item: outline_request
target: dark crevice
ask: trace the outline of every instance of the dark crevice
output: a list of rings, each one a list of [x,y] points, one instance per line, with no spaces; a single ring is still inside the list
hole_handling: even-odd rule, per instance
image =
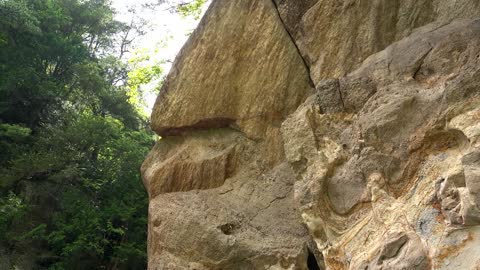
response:
[[[293,37],[292,33],[289,32],[288,28],[283,20],[278,7],[275,1],[276,0],[271,0],[272,3],[275,9],[280,22],[291,40],[297,51],[297,52],[301,59],[308,73],[307,76],[308,74],[309,83],[312,88],[315,88],[315,85],[311,77],[310,68],[303,56],[300,49],[299,48],[294,37]]]
[[[430,49],[426,51],[426,52],[418,61],[418,66],[415,70],[412,76],[413,79],[417,80],[417,78],[421,69],[423,66],[425,60],[430,53],[433,49],[433,47],[434,46],[430,45]]]
[[[224,128],[231,127],[235,123],[235,119],[219,117],[216,118],[204,119],[197,122],[193,124],[188,126],[178,127],[163,127],[160,129],[156,129],[155,132],[161,136],[180,136],[186,132],[192,131],[203,130],[218,128]]]
[[[308,249],[307,266],[308,269],[311,270],[321,270],[321,269],[314,254]]]
[[[222,225],[221,225],[217,227],[223,234],[227,235],[231,235],[240,227],[236,224],[232,223],[227,223]]]
[[[340,100],[342,104],[343,110],[347,109],[345,107],[345,105],[342,93],[341,88],[340,80],[337,80],[336,83],[337,83],[337,87],[339,95]]]

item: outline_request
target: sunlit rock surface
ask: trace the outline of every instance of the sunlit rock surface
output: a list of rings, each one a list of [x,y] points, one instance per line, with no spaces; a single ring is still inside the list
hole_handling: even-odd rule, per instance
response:
[[[150,196],[148,252],[150,269],[478,269],[480,265],[480,95],[480,19],[478,1],[370,1],[216,0],[176,60],[157,100],[152,117],[152,127],[162,138],[152,150],[142,167],[144,182]]]
[[[384,49],[391,44],[411,34],[413,29],[435,21],[446,23],[459,18],[473,18],[480,17],[480,2],[476,0],[464,0],[458,1],[442,0],[303,0],[274,0],[277,4],[279,12],[286,27],[293,37],[303,57],[310,67],[312,79],[318,84],[322,79],[333,77],[343,76],[352,71],[360,65],[362,61],[372,54]]]

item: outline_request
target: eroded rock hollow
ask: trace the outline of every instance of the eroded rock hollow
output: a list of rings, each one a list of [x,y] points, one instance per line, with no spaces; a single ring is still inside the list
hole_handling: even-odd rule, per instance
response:
[[[161,90],[152,114],[152,127],[162,137],[146,159],[142,167],[144,182],[150,196],[148,252],[150,269],[480,269],[480,117],[480,2],[476,0],[451,1],[447,0],[302,0],[214,0],[200,24],[178,56]]]

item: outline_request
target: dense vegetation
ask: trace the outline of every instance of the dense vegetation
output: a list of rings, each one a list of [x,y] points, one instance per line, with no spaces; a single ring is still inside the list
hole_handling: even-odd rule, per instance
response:
[[[147,83],[161,75],[162,70],[155,66],[147,67],[138,65],[138,61],[122,61],[135,35],[141,34],[141,25],[122,23],[116,20],[108,0],[0,0],[0,112],[0,264],[13,268],[19,264],[25,269],[146,269],[147,196],[141,182],[139,166],[154,142],[154,136],[148,129],[147,118],[140,108],[138,93],[139,85]],[[183,14],[198,14],[200,0],[179,5],[178,11]]]

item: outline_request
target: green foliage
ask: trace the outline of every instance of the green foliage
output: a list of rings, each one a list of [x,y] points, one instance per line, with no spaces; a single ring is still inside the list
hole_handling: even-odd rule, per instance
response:
[[[0,14],[2,17],[2,26],[5,28],[9,28],[18,29],[24,32],[36,33],[40,32],[38,19],[34,15],[32,11],[29,7],[27,1],[0,0]]]
[[[29,239],[40,239],[47,243],[48,249],[62,259],[52,265],[53,269],[96,269],[107,268],[113,265],[120,269],[144,269],[146,261],[145,243],[146,239],[146,217],[148,201],[140,179],[139,166],[154,142],[152,134],[143,130],[128,129],[120,120],[108,115],[104,116],[96,115],[91,112],[70,114],[64,124],[47,126],[38,131],[38,136],[26,152],[10,160],[9,174],[18,182],[23,179],[35,181],[48,181],[66,186],[60,196],[59,210],[54,214],[53,222],[38,225],[30,231],[26,231],[20,240]]]
[[[23,218],[27,210],[26,206],[21,199],[13,192],[9,192],[4,198],[0,198],[0,242],[5,243],[11,243],[14,238],[14,233],[9,229],[14,222],[18,222],[22,218]]]
[[[193,16],[195,19],[199,19],[201,14],[202,8],[202,6],[208,1],[206,0],[195,0],[187,3],[179,4],[177,7],[177,12],[183,16],[185,17],[189,16]]]
[[[156,82],[162,79],[163,75],[163,70],[161,66],[165,62],[162,61],[151,59],[151,55],[157,54],[159,49],[157,47],[153,50],[142,49],[134,51],[133,56],[127,61],[131,67],[131,69],[128,73],[127,90],[128,88],[129,103],[134,104],[143,105],[140,101],[144,95],[144,93],[141,88],[141,86]]]
[[[134,26],[114,21],[114,13],[107,0],[0,0],[0,122],[0,244],[11,251],[21,245],[32,249],[32,254],[50,253],[55,259],[37,269],[146,269],[147,195],[143,187],[139,171],[140,164],[154,142],[153,134],[148,130],[146,117],[139,112],[141,86],[161,77],[162,71],[155,63],[147,63],[145,59],[125,63],[118,54],[118,48],[128,46],[127,34]]]
[[[114,263],[119,267],[123,265],[125,269],[143,269],[145,265],[146,213],[148,202],[143,188],[140,181],[139,168],[141,161],[151,146],[153,136],[141,131],[127,131],[120,121],[110,117],[104,118],[86,114],[61,131],[55,131],[53,135],[59,143],[66,143],[56,151],[65,153],[63,156],[73,160],[67,164],[76,164],[75,170],[77,179],[70,180],[81,184],[66,190],[62,199],[62,210],[55,215],[51,233],[45,235],[45,239],[58,255],[65,258],[55,266],[62,267],[80,264],[84,267],[106,267]],[[67,152],[65,148],[76,149]],[[78,153],[69,157],[68,153]],[[73,168],[64,167],[69,171]],[[77,154],[84,153],[83,157]],[[64,170],[61,175],[67,174]],[[84,258],[87,253],[89,258]],[[54,175],[59,178],[67,178]]]
[[[8,163],[13,156],[19,157],[25,149],[25,145],[28,144],[29,140],[31,137],[31,130],[27,128],[23,127],[19,125],[7,124],[0,124],[0,176],[2,176],[0,183],[0,188],[5,187],[11,186],[15,179],[15,175],[10,175],[7,169]]]
[[[0,124],[0,137],[4,140],[9,140],[13,142],[21,142],[25,140],[29,135],[30,137],[31,129],[27,128],[17,125],[4,124]]]

